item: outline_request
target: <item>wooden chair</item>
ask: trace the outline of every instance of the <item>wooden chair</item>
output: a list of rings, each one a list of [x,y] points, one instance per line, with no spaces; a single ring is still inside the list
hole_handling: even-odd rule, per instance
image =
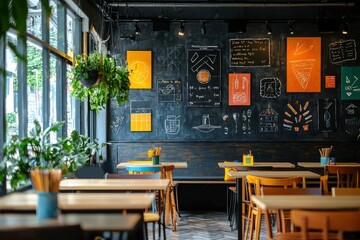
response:
[[[322,195],[322,190],[319,188],[290,188],[268,187],[262,187],[261,191],[261,195]],[[291,228],[292,224],[289,210],[281,210],[277,212],[277,223],[280,223],[280,228],[277,228],[283,232],[289,232]],[[271,229],[271,225],[270,227],[268,224],[267,229]]]
[[[297,177],[285,178],[268,178],[260,177],[249,175],[247,175],[246,178],[248,189],[249,198],[250,200],[252,195],[257,195],[257,196],[261,195],[261,189],[265,186],[271,187],[292,188],[297,188],[301,183],[304,189],[306,185],[305,178],[301,177],[302,176]],[[260,236],[261,222],[261,216],[265,213],[260,210],[262,209],[257,208],[251,200],[250,205],[249,214],[248,219],[249,217],[249,222],[246,229],[245,236],[247,237],[249,230],[250,232],[250,239],[252,239],[253,232],[254,228],[254,216],[255,218],[255,240],[259,240]],[[278,230],[279,231],[280,222],[277,222]],[[271,231],[271,226],[268,225],[268,230]]]
[[[335,187],[342,188],[359,188],[360,186],[360,167],[354,166],[342,166],[331,165],[327,166],[326,171],[328,175],[335,174],[336,174],[337,178],[337,186]]]
[[[32,227],[20,227],[4,228],[0,228],[0,239],[3,240],[62,240],[85,240],[85,235],[79,224],[74,225],[47,225]]]
[[[157,203],[153,205],[153,212],[144,212],[143,216],[146,229],[145,234],[146,232],[146,239],[148,239],[147,223],[152,222],[153,224],[153,239],[155,240],[155,224],[157,221],[158,225],[158,230],[159,238],[160,240],[161,232],[161,208],[162,204],[161,201],[161,196],[157,195]],[[161,179],[161,173],[145,174],[116,174],[106,173],[105,176],[106,179]],[[149,168],[142,168],[142,166],[138,167],[140,168],[130,168],[132,172],[134,170],[136,171],[133,173],[137,173],[141,169],[148,173],[149,171],[150,173]],[[165,224],[163,228],[164,239],[166,239],[165,228]]]
[[[328,175],[323,175],[325,176],[320,176],[320,188],[322,192],[323,195],[329,195],[328,179]]]
[[[292,233],[282,233],[277,236],[277,240],[296,240],[294,239],[303,240],[310,240],[314,239],[319,240],[319,239],[326,240],[344,240],[344,232],[360,232],[360,210],[340,210],[318,211],[295,210],[291,210],[291,219],[294,225],[300,228],[300,232]]]
[[[161,173],[162,179],[169,179],[170,181],[169,187],[166,193],[165,215],[165,225],[169,225],[170,218],[171,216],[171,222],[173,231],[176,232],[176,227],[178,218],[177,213],[177,203],[175,199],[174,191],[176,186],[173,180],[173,177],[172,172],[175,168],[175,166],[173,165],[166,165],[161,167]]]
[[[332,196],[351,196],[353,195],[360,196],[360,188],[332,188]]]

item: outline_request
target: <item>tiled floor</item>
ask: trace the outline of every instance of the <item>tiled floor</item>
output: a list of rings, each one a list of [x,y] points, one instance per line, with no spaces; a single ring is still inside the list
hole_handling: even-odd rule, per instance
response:
[[[237,231],[231,231],[230,224],[227,218],[227,214],[224,212],[181,212],[181,218],[177,226],[177,232],[173,232],[169,226],[166,231],[166,235],[167,239],[172,240],[210,240],[226,240],[237,239]],[[261,237],[260,240],[266,240],[266,231],[264,228],[261,233]],[[149,239],[152,239],[152,227],[153,226],[149,225]]]

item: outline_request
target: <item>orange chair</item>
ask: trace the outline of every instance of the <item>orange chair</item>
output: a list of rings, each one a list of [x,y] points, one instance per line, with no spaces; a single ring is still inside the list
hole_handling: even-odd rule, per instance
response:
[[[332,188],[332,196],[360,196],[360,188]]]
[[[302,176],[287,178],[267,178],[249,175],[247,175],[246,178],[248,189],[249,198],[250,200],[252,195],[257,195],[257,196],[261,195],[261,189],[266,186],[271,187],[293,188],[297,188],[301,183],[304,189],[306,185],[305,178],[301,177]],[[254,216],[255,218],[255,240],[259,240],[260,236],[261,220],[261,216],[265,213],[260,210],[262,209],[257,208],[255,204],[251,201],[250,205],[249,214],[248,219],[249,217],[249,222],[246,229],[245,236],[247,237],[249,230],[250,232],[250,239],[252,239],[254,227]],[[278,231],[282,230],[278,227],[281,225],[279,221],[277,221]],[[268,226],[271,232],[270,226]]]
[[[337,178],[337,186],[335,187],[342,188],[359,188],[360,186],[360,167],[354,166],[344,166],[328,165],[326,171],[328,175],[335,174],[336,174]]]
[[[344,232],[360,232],[360,210],[340,210],[318,211],[291,210],[291,219],[294,225],[300,228],[300,232],[290,233],[282,233],[278,234],[277,239],[280,240],[310,240],[314,239],[319,240],[344,240]]]

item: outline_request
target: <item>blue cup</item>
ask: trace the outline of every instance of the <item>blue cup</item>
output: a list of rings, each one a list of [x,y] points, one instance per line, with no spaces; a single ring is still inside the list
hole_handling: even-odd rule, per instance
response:
[[[39,221],[42,221],[47,219],[56,218],[58,214],[58,192],[38,192],[37,194],[38,198],[36,211],[37,217]]]
[[[320,164],[325,165],[329,164],[329,157],[320,157]]]

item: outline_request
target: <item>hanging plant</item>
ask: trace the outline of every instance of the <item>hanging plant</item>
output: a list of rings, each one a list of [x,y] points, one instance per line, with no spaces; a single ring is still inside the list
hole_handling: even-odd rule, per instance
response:
[[[72,95],[82,101],[89,97],[90,109],[98,112],[106,107],[107,101],[114,96],[119,104],[128,101],[130,83],[129,76],[129,72],[126,66],[116,66],[115,61],[105,55],[101,55],[97,52],[93,52],[86,57],[79,55],[75,57],[75,66],[72,68],[70,78],[70,86]],[[93,80],[89,80],[92,76]],[[84,84],[81,82],[87,82]]]

